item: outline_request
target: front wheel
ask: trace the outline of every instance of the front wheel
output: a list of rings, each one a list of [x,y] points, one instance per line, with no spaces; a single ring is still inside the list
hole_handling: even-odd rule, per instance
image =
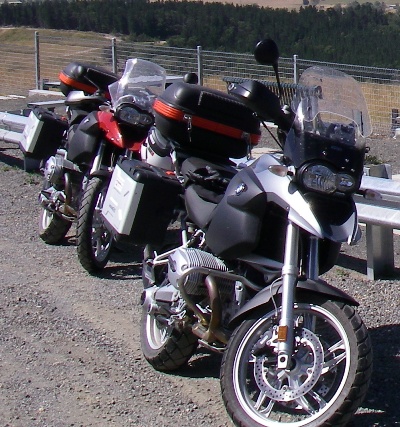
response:
[[[284,370],[277,368],[277,349],[278,341],[276,328],[280,312],[271,307],[271,311],[260,318],[245,321],[237,328],[232,336],[224,355],[221,368],[221,385],[223,398],[227,411],[237,427],[270,427],[282,425],[292,427],[345,426],[352,417],[364,398],[369,384],[372,366],[372,353],[371,344],[367,330],[358,314],[351,306],[313,297],[295,304],[295,340],[291,368]]]
[[[109,182],[108,178],[92,177],[89,181],[85,191],[83,195],[79,212],[77,227],[77,248],[78,258],[82,266],[90,273],[94,273],[103,269],[106,265],[109,259],[112,247],[113,240],[112,235],[104,225],[104,221],[101,214]]]

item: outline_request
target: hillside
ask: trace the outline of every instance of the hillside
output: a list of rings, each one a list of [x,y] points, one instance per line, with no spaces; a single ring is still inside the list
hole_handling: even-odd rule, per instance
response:
[[[34,34],[37,30],[42,36],[63,38],[88,39],[97,40],[101,37],[111,37],[107,34],[103,34],[95,32],[91,32],[68,30],[60,30],[41,28],[13,27],[0,27],[0,43],[4,44],[5,43],[26,46],[31,46]]]
[[[94,32],[113,35],[130,42],[149,42],[163,40],[169,46],[179,48],[194,48],[200,45],[205,50],[245,53],[249,53],[257,41],[266,37],[272,38],[279,44],[281,57],[290,57],[295,54],[305,59],[389,68],[400,68],[400,59],[393,46],[400,45],[400,16],[397,10],[389,14],[384,3],[348,3],[349,7],[328,8],[335,0],[321,0],[318,7],[300,7],[299,11],[258,7],[253,0],[233,0],[240,2],[252,2],[252,5],[238,5],[221,3],[208,0],[204,2],[187,1],[111,0],[82,1],[78,0],[45,0],[40,2],[27,2],[19,6],[4,4],[0,6],[0,25],[51,28],[57,30],[79,30],[91,36]],[[300,1],[314,2],[318,0],[257,0],[266,5],[298,6]]]
[[[287,9],[291,10],[294,9],[296,10],[305,5],[305,1],[311,4],[317,5],[320,9],[327,9],[336,5],[340,5],[345,6],[351,3],[354,3],[354,0],[203,0],[204,3],[215,3],[217,2],[229,4],[246,5],[258,5],[262,7],[278,9]],[[361,4],[366,3],[374,3],[370,0],[357,0],[357,3]]]
[[[265,7],[277,9],[298,9],[305,4],[304,1],[308,1],[306,0],[201,0],[205,3],[222,3],[240,5],[258,5],[262,7]],[[308,0],[310,4],[318,4],[319,7],[325,9],[332,7],[339,4],[344,6],[350,3],[354,2],[354,0]],[[370,0],[357,0],[357,2],[361,4],[371,2]],[[22,3],[23,1],[19,0],[15,0],[14,3]],[[0,4],[4,3],[6,0],[5,0],[0,0]],[[10,4],[13,0],[7,0]],[[192,0],[197,1],[199,0]]]

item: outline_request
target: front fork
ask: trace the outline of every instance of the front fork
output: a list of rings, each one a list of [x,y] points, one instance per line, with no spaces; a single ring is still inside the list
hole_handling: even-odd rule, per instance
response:
[[[278,328],[278,369],[289,369],[291,365],[291,361],[294,348],[294,330],[295,326],[294,319],[294,298],[297,281],[300,273],[299,262],[299,244],[300,234],[299,227],[290,221],[287,227],[286,236],[284,260],[282,271],[282,307],[281,316]],[[307,271],[307,277],[314,279],[318,277],[318,239],[315,237],[311,237],[309,247]]]
[[[102,169],[106,167],[103,163],[104,154],[106,149],[107,143],[111,143],[103,139],[102,139],[99,145],[97,153],[93,160],[93,163],[89,173],[89,177],[95,174]],[[113,170],[119,154],[117,153],[112,154],[110,163],[107,168],[109,172]],[[126,157],[130,159],[134,158],[131,150],[126,149],[123,154]]]
[[[99,170],[100,170],[102,163],[103,158],[105,149],[106,147],[106,143],[103,139],[100,143],[100,145],[97,153],[93,161],[93,163],[90,171],[90,175],[91,175]]]

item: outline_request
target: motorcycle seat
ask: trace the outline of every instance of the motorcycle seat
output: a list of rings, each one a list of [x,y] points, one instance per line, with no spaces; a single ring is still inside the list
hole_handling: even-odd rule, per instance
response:
[[[226,188],[233,176],[237,173],[237,169],[228,164],[222,164],[212,163],[203,159],[191,157],[185,160],[182,165],[181,171],[184,178],[185,188],[185,202],[187,211],[192,221],[201,228],[206,227],[212,216],[213,211],[225,194]]]

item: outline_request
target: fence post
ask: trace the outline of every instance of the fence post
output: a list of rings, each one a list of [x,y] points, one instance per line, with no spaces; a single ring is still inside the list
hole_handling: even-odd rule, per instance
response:
[[[298,72],[297,65],[298,55],[294,54],[296,55],[293,55],[293,71],[294,75],[293,76],[294,84],[297,84],[298,82]]]
[[[118,70],[117,53],[116,38],[112,38],[112,65],[113,73],[117,74]]]
[[[40,79],[41,79],[40,74],[40,63],[39,44],[39,32],[35,31],[34,47],[35,51],[35,71],[36,85],[36,89],[42,89],[42,85]]]
[[[199,84],[202,85],[203,85],[203,61],[202,52],[202,48],[201,46],[197,46],[197,56],[198,68],[198,72]]]

